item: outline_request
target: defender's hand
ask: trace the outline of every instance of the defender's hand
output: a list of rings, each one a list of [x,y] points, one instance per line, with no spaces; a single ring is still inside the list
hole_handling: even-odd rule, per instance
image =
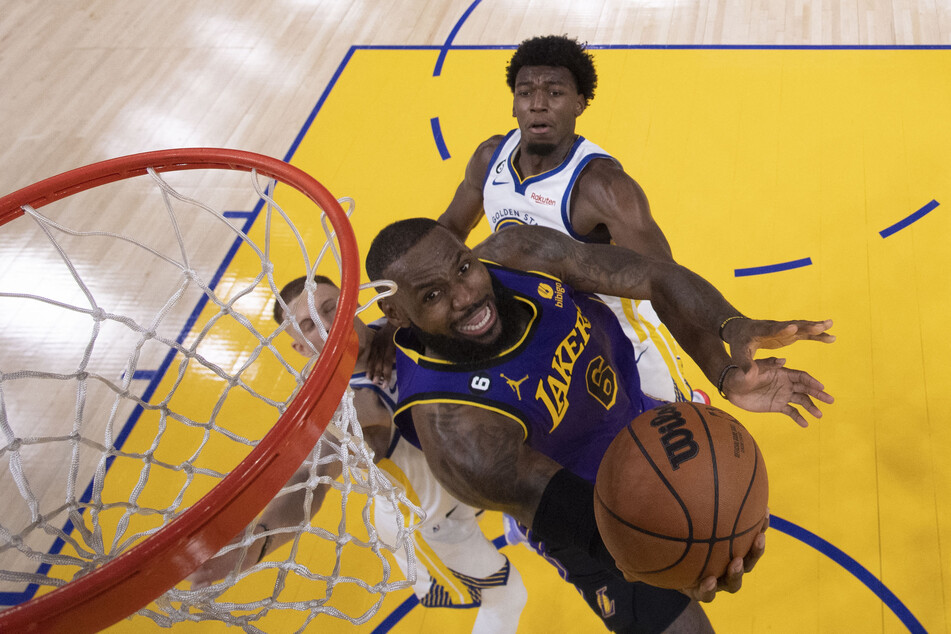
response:
[[[367,377],[372,381],[381,385],[388,385],[391,379],[395,362],[396,350],[393,336],[397,328],[388,322],[376,331],[370,344],[367,360]]]

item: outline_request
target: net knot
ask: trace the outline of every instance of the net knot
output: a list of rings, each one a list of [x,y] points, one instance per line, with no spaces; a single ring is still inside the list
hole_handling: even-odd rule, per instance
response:
[[[100,322],[105,320],[106,317],[106,313],[101,307],[97,306],[91,311],[91,316],[96,322]]]
[[[7,450],[13,452],[19,451],[22,445],[22,439],[16,436],[7,446]]]

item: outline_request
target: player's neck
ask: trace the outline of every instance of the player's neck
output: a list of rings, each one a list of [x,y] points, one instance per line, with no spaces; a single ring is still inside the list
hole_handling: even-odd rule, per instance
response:
[[[523,179],[532,177],[554,169],[563,163],[567,157],[578,136],[573,134],[561,142],[550,152],[542,154],[534,152],[523,141],[519,145],[514,163],[519,175]]]

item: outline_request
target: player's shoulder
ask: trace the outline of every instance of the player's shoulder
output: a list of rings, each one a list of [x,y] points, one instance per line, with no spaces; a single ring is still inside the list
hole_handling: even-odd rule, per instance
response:
[[[640,190],[639,184],[616,162],[609,158],[599,158],[589,162],[579,175],[572,193],[573,197],[572,204],[579,203],[584,200],[594,201],[610,200],[637,194]]]
[[[629,182],[633,180],[616,160],[608,156],[594,158],[587,163],[581,173],[579,180],[589,181],[591,184],[606,185],[621,182]]]
[[[474,153],[472,159],[473,161],[487,165],[496,151],[506,138],[506,135],[498,134],[490,137],[479,144]]]
[[[479,144],[468,163],[466,170],[466,178],[470,180],[480,182],[485,175],[494,156],[497,150],[506,137],[505,135],[494,135]]]

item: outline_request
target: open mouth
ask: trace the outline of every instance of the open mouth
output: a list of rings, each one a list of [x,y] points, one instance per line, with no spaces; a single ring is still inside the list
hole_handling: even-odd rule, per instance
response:
[[[497,314],[491,304],[487,302],[482,308],[476,311],[457,327],[457,330],[466,335],[472,337],[478,337],[488,332],[495,323]]]
[[[542,123],[537,123],[529,126],[528,128],[532,133],[537,134],[546,134],[552,130],[552,126]]]

